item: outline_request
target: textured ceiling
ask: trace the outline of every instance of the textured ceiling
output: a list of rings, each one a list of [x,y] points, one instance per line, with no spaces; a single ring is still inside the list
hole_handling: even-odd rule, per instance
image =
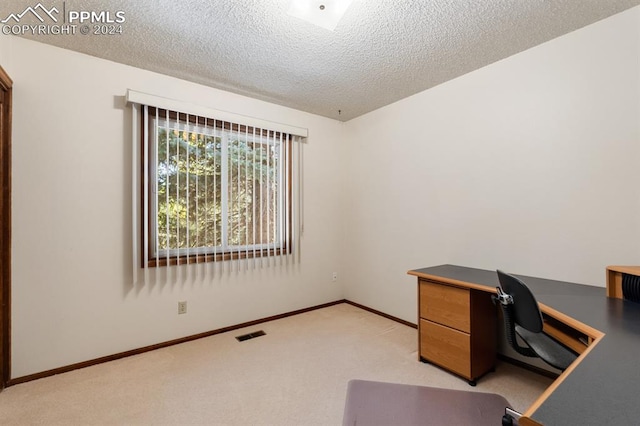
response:
[[[122,35],[25,36],[42,42],[321,115],[345,121],[429,88],[639,4],[637,0],[355,0],[333,32],[310,24],[287,14],[290,0],[156,0],[152,1],[40,0],[44,6],[68,10],[126,12]],[[38,4],[38,0],[1,0],[0,20]]]

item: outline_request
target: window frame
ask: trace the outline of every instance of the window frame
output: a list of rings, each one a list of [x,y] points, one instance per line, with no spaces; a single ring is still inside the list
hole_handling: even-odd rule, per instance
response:
[[[141,137],[142,150],[141,183],[141,194],[147,194],[147,205],[142,214],[142,221],[148,225],[141,227],[142,241],[147,241],[147,247],[142,246],[143,256],[146,248],[148,254],[147,267],[156,267],[270,257],[291,254],[293,245],[293,138],[291,134],[258,128],[216,119],[212,117],[205,117],[149,106],[147,116],[143,118]],[[223,138],[223,169],[228,173],[230,168],[228,164],[228,150],[234,134],[247,140],[254,139],[254,143],[260,143],[274,146],[280,143],[281,151],[278,163],[278,192],[276,229],[277,241],[270,243],[262,243],[243,245],[230,245],[228,233],[223,234],[221,246],[168,249],[156,250],[158,235],[156,231],[158,214],[156,185],[157,177],[156,169],[157,131],[159,123],[168,118],[170,129],[174,124],[178,130],[182,130],[186,124],[197,127],[195,133]],[[221,183],[221,193],[226,206],[223,210],[228,212],[228,176],[225,185]],[[149,186],[145,188],[145,173]],[[228,223],[221,228],[228,230]],[[222,132],[222,136],[215,132]]]

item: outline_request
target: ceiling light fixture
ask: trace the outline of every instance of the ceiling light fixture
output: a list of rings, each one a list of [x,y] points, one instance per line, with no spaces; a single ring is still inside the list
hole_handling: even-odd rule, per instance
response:
[[[288,13],[290,15],[326,29],[333,31],[351,4],[353,0],[292,0]]]

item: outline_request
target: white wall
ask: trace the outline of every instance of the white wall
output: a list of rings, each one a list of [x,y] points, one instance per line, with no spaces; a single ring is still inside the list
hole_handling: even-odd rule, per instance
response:
[[[0,66],[2,66],[5,70],[9,68],[10,67],[10,63],[13,55],[13,46],[9,44],[3,43],[0,40]]]
[[[346,128],[350,159],[350,195],[346,298],[413,322],[417,311],[415,278],[404,275],[410,269],[447,263],[490,269],[499,268],[516,273],[596,285],[605,284],[605,267],[610,264],[638,264],[640,258],[640,94],[640,6],[348,122]]]
[[[13,378],[264,317],[341,299],[344,291],[340,283],[331,283],[331,272],[340,270],[340,248],[343,223],[340,198],[345,160],[338,153],[343,145],[342,124],[336,121],[19,38],[2,36],[0,42],[3,65],[14,81],[13,142],[13,229],[12,374]],[[266,268],[251,272],[230,273],[209,282],[194,278],[175,284],[132,285],[131,226],[131,118],[122,98],[128,88],[219,109],[308,128],[310,136],[304,150],[305,182],[305,233],[302,240],[302,263],[295,269]],[[188,300],[188,314],[177,316],[178,300]]]

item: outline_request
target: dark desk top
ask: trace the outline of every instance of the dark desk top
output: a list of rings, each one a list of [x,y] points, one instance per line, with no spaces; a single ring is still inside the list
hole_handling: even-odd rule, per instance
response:
[[[640,304],[619,299],[607,298],[605,288],[518,275],[517,276],[527,284],[539,302],[552,308],[606,334],[573,370],[531,415],[532,419],[545,425],[573,425],[640,424]],[[431,275],[463,282],[484,285],[494,289],[498,284],[497,272],[451,265],[442,265],[433,267],[413,270],[412,273]]]

